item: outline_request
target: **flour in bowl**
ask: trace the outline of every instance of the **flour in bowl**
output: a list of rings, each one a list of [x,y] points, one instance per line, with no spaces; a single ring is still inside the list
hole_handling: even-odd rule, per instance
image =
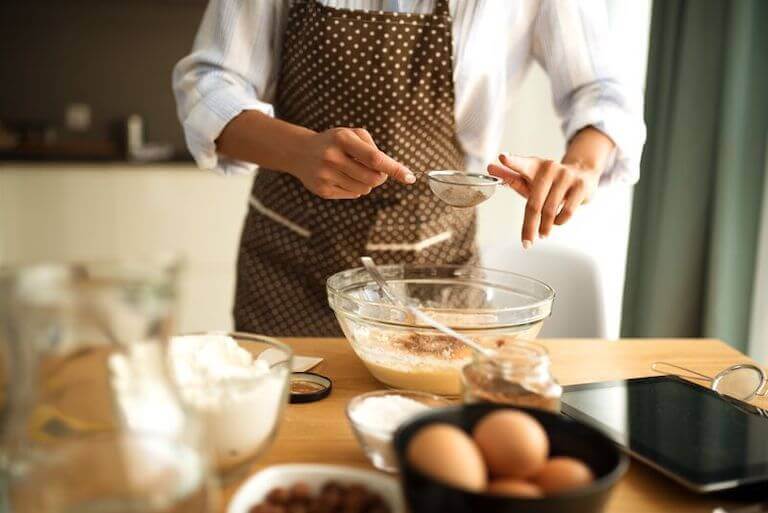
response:
[[[404,421],[417,414],[425,411],[430,408],[423,403],[400,395],[393,394],[375,397],[367,397],[349,413],[355,422],[368,428],[391,433],[395,431]]]
[[[209,334],[175,337],[171,340],[169,352],[172,370],[184,398],[198,413],[205,427],[209,443],[214,448],[217,465],[222,468],[233,466],[261,452],[270,441],[274,433],[285,398],[289,368],[284,365],[270,367],[268,362],[256,358],[229,336]]]
[[[170,351],[171,362],[176,380],[184,387],[199,387],[201,391],[209,390],[202,393],[200,399],[208,399],[211,394],[211,387],[227,381],[248,380],[260,378],[269,374],[269,365],[266,361],[253,358],[250,352],[240,347],[233,338],[225,335],[191,335],[180,337],[174,337],[171,342]]]
[[[364,451],[376,468],[388,472],[395,472],[397,468],[397,460],[393,444],[393,436],[398,427],[414,416],[426,411],[433,406],[423,401],[440,403],[440,399],[428,396],[423,400],[416,400],[406,396],[408,392],[402,394],[394,393],[376,393],[359,396],[349,403],[347,412],[355,433]]]

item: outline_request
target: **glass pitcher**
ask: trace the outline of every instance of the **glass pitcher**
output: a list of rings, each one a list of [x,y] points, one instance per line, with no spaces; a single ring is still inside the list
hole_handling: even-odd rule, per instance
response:
[[[212,510],[215,497],[199,427],[184,408],[170,376],[165,348],[172,328],[178,265],[174,263],[141,265],[115,263],[31,266],[0,271],[0,454],[0,493],[5,499],[4,507],[13,513],[165,513],[176,512],[203,513]]]

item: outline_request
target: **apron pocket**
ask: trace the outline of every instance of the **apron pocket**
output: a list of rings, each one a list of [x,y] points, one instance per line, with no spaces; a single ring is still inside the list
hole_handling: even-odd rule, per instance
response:
[[[403,251],[420,252],[432,246],[451,240],[453,237],[453,230],[447,230],[430,237],[414,242],[368,242],[365,249],[370,252],[377,251],[385,252],[386,251]]]
[[[272,209],[268,208],[256,198],[251,197],[249,201],[250,209],[246,218],[241,246],[241,251],[257,254],[261,258],[295,273],[304,273],[308,263],[310,240],[312,233],[306,228],[298,224]]]
[[[312,233],[307,229],[297,224],[273,210],[266,207],[256,198],[250,197],[249,202],[250,206],[257,212],[263,216],[268,218],[276,223],[281,225],[303,238],[309,239]]]

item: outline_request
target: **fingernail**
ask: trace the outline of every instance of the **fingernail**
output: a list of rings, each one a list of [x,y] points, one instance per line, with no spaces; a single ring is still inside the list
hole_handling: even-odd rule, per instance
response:
[[[539,235],[542,240],[547,238],[549,234],[547,233],[543,233]]]
[[[532,245],[532,241],[530,240],[523,240],[522,243],[522,245],[525,250],[529,249]]]
[[[405,181],[407,184],[411,184],[415,183],[416,179],[415,175],[409,170],[405,172]]]

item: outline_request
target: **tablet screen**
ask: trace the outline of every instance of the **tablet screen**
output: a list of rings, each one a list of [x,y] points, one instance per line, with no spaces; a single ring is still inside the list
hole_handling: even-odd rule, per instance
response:
[[[756,408],[747,406],[748,411],[707,388],[668,376],[565,387],[563,398],[563,412],[569,416],[603,430],[633,453],[686,484],[700,490],[713,490],[731,487],[735,484],[768,480],[768,418],[759,415]]]

